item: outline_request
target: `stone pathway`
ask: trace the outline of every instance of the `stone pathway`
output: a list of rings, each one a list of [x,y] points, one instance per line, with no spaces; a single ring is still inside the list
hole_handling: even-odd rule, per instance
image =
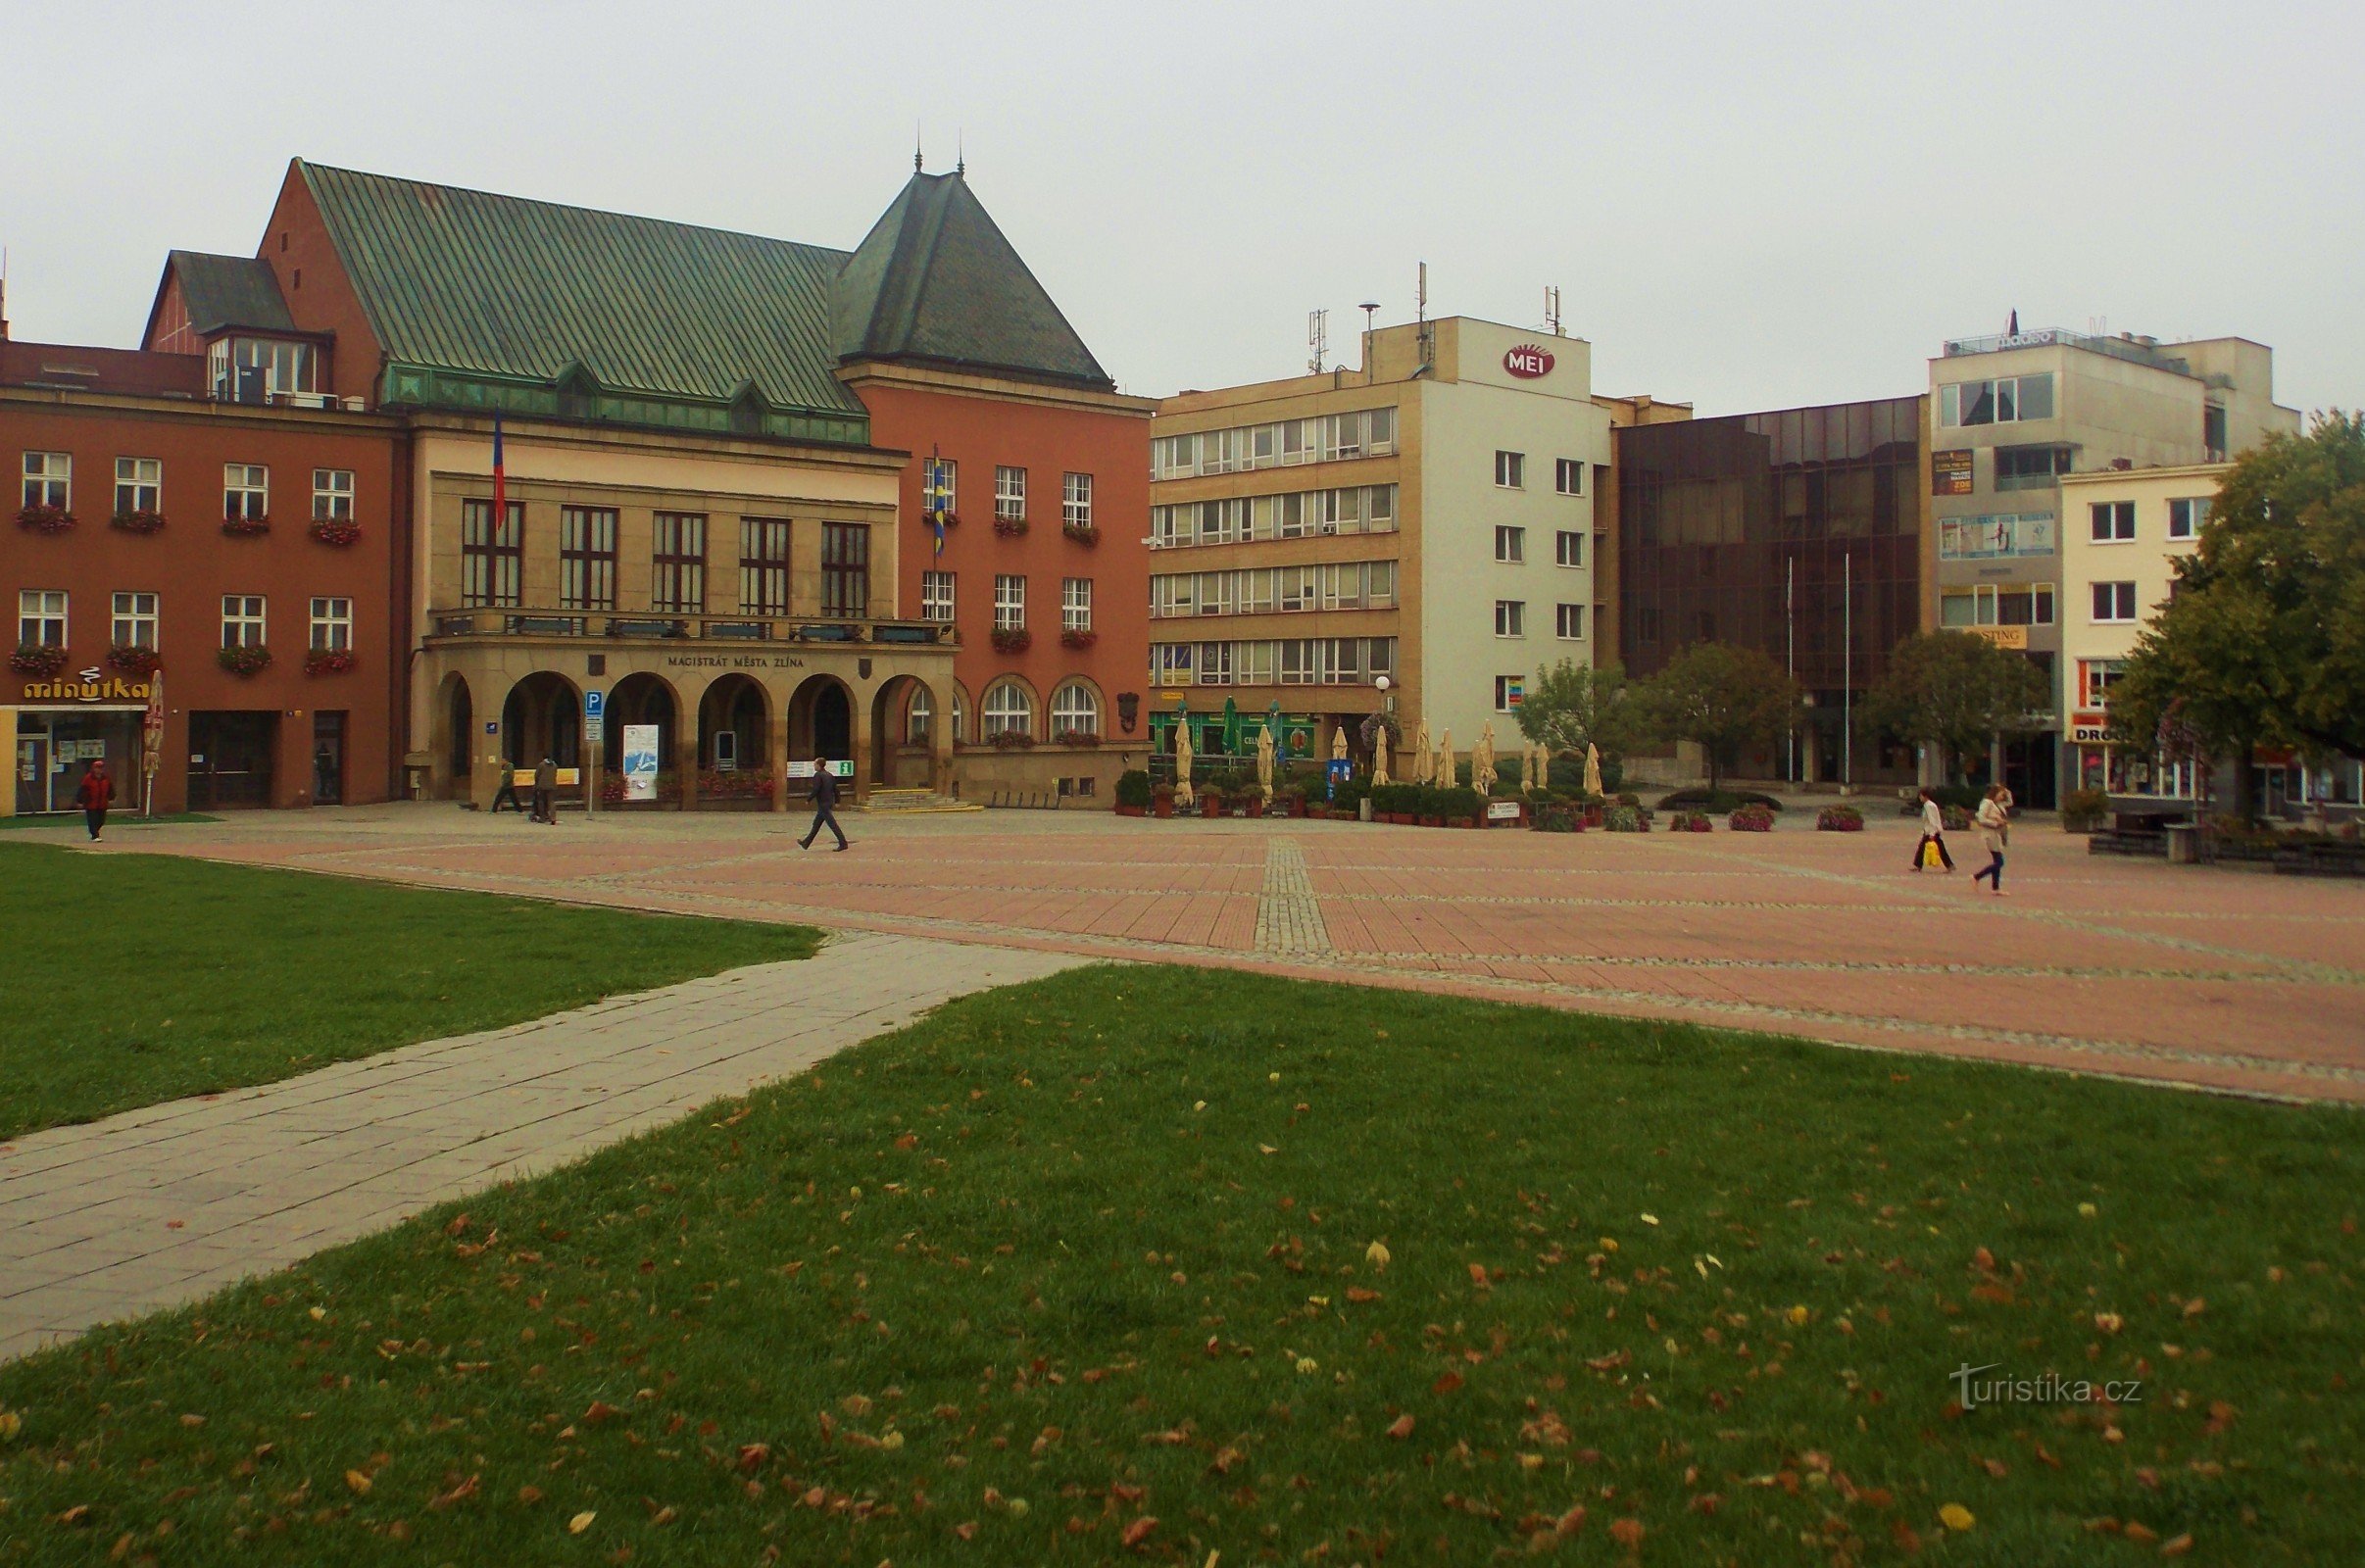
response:
[[[1255,948],[1260,953],[1330,956],[1333,951],[1302,849],[1294,838],[1276,837],[1267,844],[1262,889],[1256,921]]]
[[[491,1032],[422,1043],[273,1084],[138,1109],[100,1122],[34,1133],[0,1147],[0,1360],[110,1320],[185,1302],[506,1180],[540,1173],[714,1101],[801,1070],[844,1047],[909,1023],[933,1005],[973,991],[1041,977],[1091,960],[1055,953],[860,932],[836,935],[813,958],[736,970]]]

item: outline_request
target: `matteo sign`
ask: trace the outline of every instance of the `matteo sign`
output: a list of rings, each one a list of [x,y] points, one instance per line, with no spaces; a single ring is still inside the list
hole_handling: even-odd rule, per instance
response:
[[[1505,351],[1503,362],[1504,369],[1513,376],[1527,379],[1540,378],[1550,373],[1554,364],[1554,356],[1548,350],[1536,344],[1522,344]]]

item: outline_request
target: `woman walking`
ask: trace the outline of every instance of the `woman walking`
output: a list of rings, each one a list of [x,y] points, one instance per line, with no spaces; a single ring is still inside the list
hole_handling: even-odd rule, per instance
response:
[[[1954,866],[1945,842],[1943,811],[1932,791],[1924,787],[1919,793],[1921,802],[1922,834],[1913,853],[1912,867],[1917,873],[1923,869],[1933,847],[1938,860],[1948,874],[1952,873]]]
[[[113,782],[103,759],[92,761],[81,780],[76,793],[77,802],[84,810],[90,843],[100,842],[107,814],[114,796]]]
[[[2008,840],[2008,791],[1998,782],[1990,787],[1978,809],[1976,820],[1982,843],[1991,857],[1990,863],[1974,874],[1974,883],[1983,878],[1990,880],[1996,896],[2003,896],[2000,880],[2004,864],[2004,853]]]

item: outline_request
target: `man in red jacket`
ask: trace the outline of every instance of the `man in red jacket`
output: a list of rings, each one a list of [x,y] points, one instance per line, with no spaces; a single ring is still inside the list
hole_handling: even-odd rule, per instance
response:
[[[114,795],[114,785],[103,759],[92,762],[80,782],[75,798],[85,813],[90,842],[100,842],[107,813]]]

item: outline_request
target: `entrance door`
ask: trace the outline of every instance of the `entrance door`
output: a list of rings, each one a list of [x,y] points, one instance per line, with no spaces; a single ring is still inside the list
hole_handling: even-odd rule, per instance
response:
[[[25,815],[49,811],[50,743],[46,734],[19,735],[17,748],[16,810]]]
[[[344,799],[346,711],[316,711],[314,723],[313,791],[315,805],[341,805]]]
[[[272,763],[278,715],[272,712],[239,711],[193,711],[190,715],[189,792],[192,810],[269,807],[271,796]]]

